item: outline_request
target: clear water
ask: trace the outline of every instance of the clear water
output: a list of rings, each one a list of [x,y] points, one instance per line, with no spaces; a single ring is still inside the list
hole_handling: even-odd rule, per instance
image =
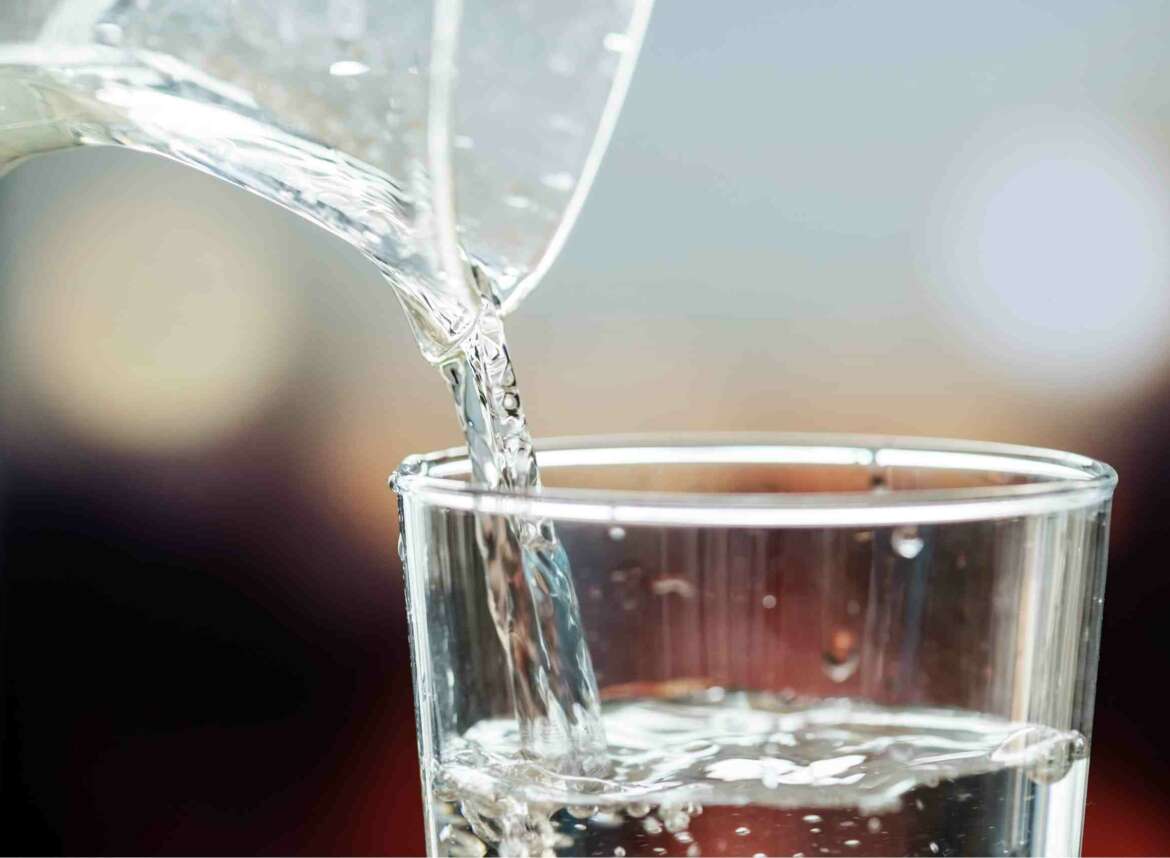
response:
[[[487,578],[491,614],[507,658],[518,740],[526,752],[559,771],[586,774],[606,769],[604,736],[599,714],[599,698],[567,555],[549,522],[483,516],[477,522],[477,539]],[[443,365],[469,448],[474,479],[483,485],[516,489],[539,489],[540,475],[501,321],[494,312],[486,312],[459,354]]]
[[[683,701],[642,699],[605,703],[603,717],[613,769],[606,778],[564,777],[523,759],[514,723],[502,720],[480,722],[446,747],[442,759],[432,762],[432,846],[439,854],[724,855],[1066,855],[1078,852],[1087,765],[1083,736],[955,710],[884,708],[841,700],[786,702],[779,698],[718,693]]]

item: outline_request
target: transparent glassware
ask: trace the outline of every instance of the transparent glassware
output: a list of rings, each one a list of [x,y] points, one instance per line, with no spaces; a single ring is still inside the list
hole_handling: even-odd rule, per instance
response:
[[[437,363],[472,331],[486,296],[506,315],[532,289],[557,255],[583,204],[609,140],[636,62],[653,0],[615,0],[586,4],[535,4],[518,0],[417,0],[407,3],[324,0],[22,0],[0,4],[0,175],[28,158],[80,146],[113,145],[167,157],[244,188],[328,230],[376,263],[401,299],[425,356]]]
[[[1117,476],[1108,466],[1068,453],[993,444],[857,436],[726,436],[587,439],[545,443],[538,454],[546,487],[539,494],[484,490],[467,482],[468,464],[459,449],[408,458],[391,479],[399,498],[429,853],[550,851],[560,854],[924,854],[1068,855],[1079,852],[1103,598],[1110,500]],[[486,590],[476,528],[503,517],[553,528],[571,560],[580,613],[602,697],[611,768],[603,777],[569,777],[545,769],[517,751],[508,668]]]

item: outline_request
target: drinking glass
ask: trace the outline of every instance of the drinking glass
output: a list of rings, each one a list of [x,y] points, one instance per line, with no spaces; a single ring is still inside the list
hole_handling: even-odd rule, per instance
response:
[[[1080,847],[1101,621],[1110,501],[1117,476],[1108,466],[1077,455],[1008,445],[899,438],[728,435],[577,439],[538,445],[544,489],[522,493],[472,486],[462,449],[409,457],[391,479],[399,500],[428,849],[431,854],[748,855],[1070,855]],[[510,663],[485,580],[480,535],[487,528],[532,526],[558,540],[571,562],[573,583],[600,696],[609,759],[602,773],[566,772],[520,749]]]

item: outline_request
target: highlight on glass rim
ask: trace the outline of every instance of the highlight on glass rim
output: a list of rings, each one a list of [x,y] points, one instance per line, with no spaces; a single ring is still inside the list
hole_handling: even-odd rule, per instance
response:
[[[634,0],[540,3],[496,0],[13,0],[0,7],[0,819],[7,854],[184,854],[572,856],[1156,855],[1170,853],[1170,777],[1157,762],[1170,747],[1150,685],[1170,641],[1161,558],[1170,449],[1169,8],[1165,2],[748,3],[728,8]]]

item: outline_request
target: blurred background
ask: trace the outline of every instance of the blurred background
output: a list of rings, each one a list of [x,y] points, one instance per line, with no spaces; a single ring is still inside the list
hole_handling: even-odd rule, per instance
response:
[[[609,156],[565,254],[510,323],[510,340],[537,435],[653,430],[822,430],[956,436],[1068,448],[1110,461],[1119,471],[1085,846],[1086,854],[1170,853],[1170,770],[1161,694],[1170,642],[1164,558],[1170,483],[1170,7],[1165,2],[787,3],[660,4]],[[215,180],[156,159],[113,150],[85,150],[30,161],[0,182],[0,527],[3,717],[0,828],[8,852],[418,854],[423,844],[395,503],[385,478],[406,453],[458,444],[458,428],[442,380],[418,355],[396,300],[369,264],[313,227]]]

